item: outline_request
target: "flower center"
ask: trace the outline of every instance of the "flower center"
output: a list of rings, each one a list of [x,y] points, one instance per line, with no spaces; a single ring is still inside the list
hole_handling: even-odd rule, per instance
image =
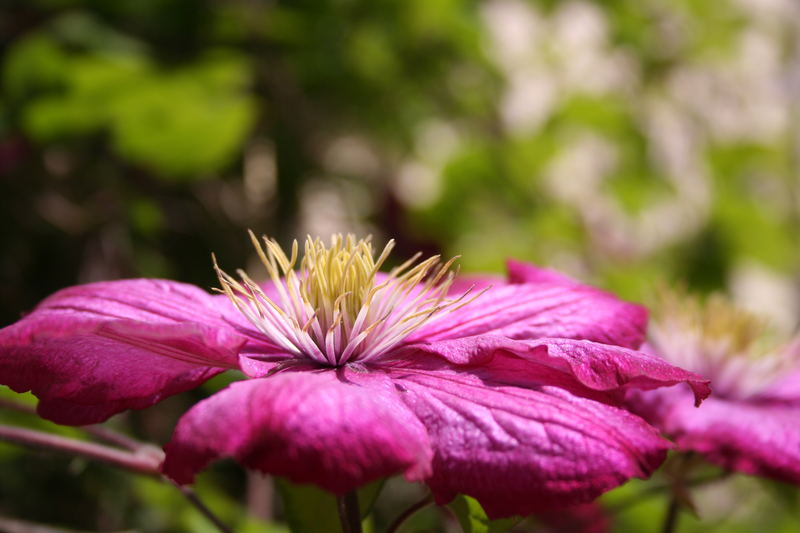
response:
[[[661,355],[678,365],[711,378],[715,393],[735,397],[746,397],[757,393],[797,363],[793,358],[787,357],[784,350],[777,349],[765,322],[758,317],[736,306],[726,298],[718,294],[711,295],[704,303],[681,293],[664,291],[661,295],[650,331],[651,341]]]
[[[448,298],[447,294],[455,275],[451,268],[456,258],[440,263],[438,255],[417,263],[420,253],[386,274],[378,273],[394,246],[394,241],[389,241],[377,257],[370,238],[357,240],[353,235],[332,235],[329,247],[319,239],[306,238],[303,258],[298,262],[298,244],[295,240],[288,256],[274,240],[263,237],[263,244],[250,232],[252,242],[271,279],[271,284],[259,285],[242,270],[237,271],[242,281],[235,279],[214,265],[224,293],[255,327],[273,342],[296,356],[306,357],[326,365],[339,366],[351,361],[366,361],[385,354],[422,325],[473,300],[465,298],[472,289],[454,298]]]

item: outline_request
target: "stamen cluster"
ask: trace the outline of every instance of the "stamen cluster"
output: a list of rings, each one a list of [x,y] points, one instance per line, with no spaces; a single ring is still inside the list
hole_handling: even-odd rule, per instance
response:
[[[437,255],[417,263],[420,253],[385,274],[378,274],[394,246],[394,240],[389,241],[376,259],[370,238],[357,240],[353,235],[332,235],[329,248],[318,238],[307,237],[297,271],[299,246],[295,240],[288,256],[275,240],[263,237],[263,245],[251,231],[250,236],[257,253],[268,273],[274,288],[269,295],[242,270],[238,270],[241,281],[235,279],[214,265],[223,291],[251,323],[270,340],[290,353],[327,365],[336,366],[355,361],[365,362],[385,354],[421,326],[446,310],[450,311],[469,302],[466,297],[470,290],[456,298],[448,298],[447,294],[455,275],[451,268],[456,258],[441,263]]]
[[[678,365],[712,378],[716,394],[744,397],[754,394],[798,363],[786,350],[778,347],[763,320],[743,309],[719,294],[713,294],[705,301],[700,301],[680,292],[662,291],[650,332],[651,341],[659,352]]]

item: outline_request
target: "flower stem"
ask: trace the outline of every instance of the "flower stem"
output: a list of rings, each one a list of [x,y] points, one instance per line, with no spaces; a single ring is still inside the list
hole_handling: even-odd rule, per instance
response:
[[[175,485],[186,498],[188,502],[192,504],[199,512],[217,528],[220,533],[233,533],[233,530],[231,529],[216,516],[204,503],[191,488],[182,486]]]
[[[686,452],[675,457],[671,485],[671,493],[662,528],[662,533],[673,533],[676,529],[681,507],[686,507],[695,512],[688,490],[687,479],[690,472],[695,461],[695,456],[693,452]]]
[[[672,488],[673,484],[659,484],[647,488],[638,493],[615,504],[608,504],[605,506],[607,510],[613,513],[619,513],[624,511],[631,507]],[[685,484],[686,487],[694,487],[703,486],[728,479],[733,473],[729,471],[721,471],[721,472],[688,480]]]
[[[680,506],[676,496],[673,494],[670,498],[662,528],[662,533],[673,533],[676,529]]]
[[[337,505],[339,513],[340,521],[343,533],[362,533],[361,518],[357,491],[353,490],[342,495],[337,495]]]
[[[247,470],[246,507],[247,511],[250,516],[266,522],[273,522],[273,505],[274,485],[273,480],[270,476],[250,470]]]
[[[396,533],[409,517],[421,509],[433,503],[433,498],[431,494],[428,494],[422,499],[413,504],[397,517],[387,529],[385,533]]]

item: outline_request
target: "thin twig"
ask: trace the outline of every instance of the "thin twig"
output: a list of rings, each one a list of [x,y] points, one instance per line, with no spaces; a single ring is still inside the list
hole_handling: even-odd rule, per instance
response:
[[[661,484],[648,487],[636,494],[617,503],[605,505],[606,509],[611,512],[616,513],[620,512],[647,499],[655,496],[662,492],[671,488],[673,484]],[[685,487],[696,487],[724,480],[730,477],[732,473],[728,470],[723,472],[690,480],[685,483]]]
[[[396,533],[406,520],[418,511],[427,506],[433,503],[433,496],[430,493],[423,498],[410,506],[393,521],[391,525],[387,528],[386,533]]]
[[[85,426],[79,426],[80,429],[93,436],[108,443],[114,444],[132,451],[139,451],[140,448],[149,446],[149,445],[107,427],[99,425],[87,425]],[[0,399],[0,409],[6,409],[38,417],[39,416],[35,407],[11,400],[4,399]]]
[[[163,481],[168,481],[162,475],[159,468],[163,460],[163,452],[155,446],[140,442],[138,449],[131,451],[122,450],[108,446],[80,440],[31,429],[0,425],[0,440],[77,455],[91,459],[100,461],[140,474],[158,478]],[[232,533],[231,529],[222,522],[199,498],[192,489],[176,485],[170,481],[202,515],[206,517],[222,533]]]
[[[0,399],[0,408],[5,409],[11,410],[27,414],[33,415],[37,415],[35,407],[24,404],[10,400],[4,399]]]
[[[269,522],[273,520],[273,509],[274,487],[273,479],[269,476],[255,471],[247,470],[246,507],[249,515],[262,521]]]
[[[90,425],[86,426],[79,426],[79,428],[85,431],[89,434],[99,439],[132,451],[138,451],[143,448],[153,446],[149,444],[139,441],[110,428],[100,425]]]
[[[0,440],[10,441],[19,444],[65,452],[101,461],[141,474],[160,477],[159,466],[161,461],[152,453],[133,453],[90,442],[79,440],[31,429],[0,425]]]
[[[204,503],[190,487],[175,485],[191,504],[212,523],[222,533],[233,533],[233,530],[230,528],[215,515]]]

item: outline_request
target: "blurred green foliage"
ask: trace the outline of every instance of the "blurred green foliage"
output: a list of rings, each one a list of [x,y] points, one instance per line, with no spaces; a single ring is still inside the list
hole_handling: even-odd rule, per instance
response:
[[[477,500],[468,496],[460,495],[453,500],[449,505],[459,520],[459,524],[465,533],[501,533],[508,530],[521,520],[518,518],[509,518],[497,520],[490,520]]]
[[[244,230],[268,233],[284,243],[307,232],[351,231],[398,239],[398,259],[418,250],[460,255],[464,271],[500,271],[509,256],[553,266],[637,300],[646,300],[655,285],[679,281],[698,291],[728,290],[744,305],[769,316],[781,328],[792,332],[800,316],[800,183],[799,172],[800,9],[793,0],[666,1],[388,0],[263,1],[161,0],[13,0],[0,5],[0,223],[3,228],[0,267],[0,320],[7,325],[54,290],[76,283],[133,276],[168,277],[209,287],[215,283],[209,255],[213,250],[225,264],[246,266],[252,259]],[[170,487],[81,461],[32,453],[0,445],[0,514],[86,530],[207,531],[209,525]],[[243,473],[225,463],[202,477],[198,490],[223,517],[242,531],[281,531],[282,526],[246,517]],[[199,390],[114,420],[121,430],[164,444],[178,416],[192,403],[227,383],[218,378]],[[736,526],[721,520],[725,531],[744,530],[761,520],[773,531],[790,530],[797,507],[795,488],[765,489],[747,479],[749,494],[773,491],[744,508]],[[615,525],[618,531],[655,530],[665,501],[659,497],[625,510]],[[375,527],[385,527],[413,498],[393,486],[378,498]],[[431,510],[418,514],[412,526],[429,529],[456,523]],[[76,435],[73,431],[2,412],[2,420]],[[462,498],[454,510],[473,525],[480,512]],[[642,490],[638,483],[614,491],[607,502]],[[278,519],[292,506],[290,498],[275,509]],[[733,488],[720,501],[739,497]]]
[[[293,533],[324,533],[340,530],[340,520],[336,497],[329,493],[317,487],[309,485],[296,485],[283,480],[276,480],[276,486],[283,502],[288,524]],[[358,492],[359,507],[364,518],[362,526],[365,532],[369,533],[373,530],[371,512],[384,484],[382,480],[362,487]]]
[[[3,80],[9,105],[20,111],[21,130],[33,141],[46,145],[105,132],[110,138],[110,147],[117,155],[159,173],[165,179],[178,178],[193,179],[207,177],[220,168],[231,163],[252,125],[255,103],[246,90],[250,72],[242,55],[211,50],[191,64],[167,70],[155,64],[138,44],[110,31],[86,16],[72,14],[56,19],[53,24],[21,39],[7,56]],[[78,51],[71,51],[61,44],[79,46]]]

